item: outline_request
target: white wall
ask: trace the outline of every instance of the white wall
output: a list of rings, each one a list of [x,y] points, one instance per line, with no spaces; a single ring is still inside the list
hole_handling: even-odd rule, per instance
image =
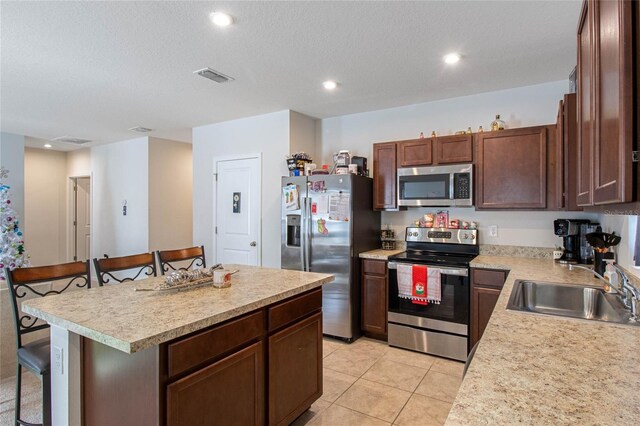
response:
[[[333,153],[341,149],[349,149],[352,154],[366,156],[371,171],[373,163],[372,143],[417,138],[421,132],[428,136],[434,130],[441,136],[471,127],[475,132],[481,124],[486,130],[497,113],[512,128],[555,123],[558,103],[569,86],[565,80],[537,85],[480,94],[388,109],[325,119],[318,124],[318,135],[323,163],[331,164]],[[478,212],[473,209],[449,209],[450,217],[479,222],[480,228],[480,244],[517,245],[551,247],[562,244],[562,240],[553,235],[553,220],[557,218],[597,218],[597,214],[553,212]],[[410,208],[405,212],[382,212],[382,225],[389,224],[395,229],[397,239],[404,239],[404,229],[425,213],[433,212],[437,209]],[[488,225],[499,225],[498,238],[488,237]]]
[[[149,169],[148,138],[144,137],[91,148],[91,169],[93,173],[92,238],[92,257],[102,257],[104,253],[113,256],[121,256],[149,251]],[[127,216],[122,216],[122,203],[127,200]]]
[[[67,152],[67,177],[85,177],[91,175],[91,148],[83,148],[83,149]]]
[[[0,132],[0,166],[4,166],[10,172],[8,178],[4,181],[6,185],[11,186],[13,208],[21,221],[24,219],[24,151],[25,143],[24,136],[10,133]]]
[[[192,187],[193,174],[192,157],[192,144],[151,137],[149,143],[149,250],[159,250],[174,249],[191,246],[193,237],[193,219],[192,212],[193,208]]]
[[[24,227],[25,245],[29,253],[32,266],[40,266],[67,262],[67,173],[66,153],[58,151],[30,148],[25,148],[25,208]]]
[[[310,155],[312,159],[320,169],[320,150],[316,141],[316,125],[319,121],[313,118],[294,111],[290,111],[290,124],[289,147],[290,153],[305,152]]]
[[[193,242],[197,245],[204,244],[208,263],[215,261],[214,234],[215,213],[214,202],[214,159],[240,158],[262,153],[262,228],[261,232],[262,248],[262,265],[266,267],[280,267],[280,199],[281,177],[287,174],[285,158],[289,153],[289,110],[193,128]]]

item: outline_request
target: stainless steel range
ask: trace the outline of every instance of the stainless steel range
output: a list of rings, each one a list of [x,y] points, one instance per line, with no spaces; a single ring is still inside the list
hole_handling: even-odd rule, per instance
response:
[[[407,248],[406,252],[389,257],[388,341],[389,345],[464,361],[467,357],[469,349],[470,295],[469,262],[479,254],[477,230],[472,230],[437,228],[407,228],[406,233]],[[439,272],[440,302],[423,304],[406,297],[406,292],[399,296],[398,265],[406,265],[400,268],[405,271],[408,265],[426,266],[427,270]]]

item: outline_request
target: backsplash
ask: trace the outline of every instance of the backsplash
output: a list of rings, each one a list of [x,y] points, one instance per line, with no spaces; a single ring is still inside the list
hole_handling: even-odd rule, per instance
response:
[[[516,246],[504,245],[499,245],[483,244],[479,247],[480,251],[480,255],[502,256],[534,258],[549,259],[553,259],[553,248],[545,247]]]
[[[555,236],[553,230],[553,220],[561,218],[580,218],[589,219],[593,222],[598,222],[599,215],[595,213],[548,211],[477,211],[472,208],[442,208],[449,211],[449,218],[467,221],[474,221],[478,223],[479,245],[496,245],[522,247],[544,247],[551,248],[562,245],[562,238]],[[406,227],[411,225],[422,216],[427,213],[434,213],[441,208],[410,208],[408,210],[395,212],[382,212],[381,221],[383,230],[388,224],[394,231],[396,240],[404,240]],[[498,225],[498,237],[489,237],[488,227],[492,225]]]

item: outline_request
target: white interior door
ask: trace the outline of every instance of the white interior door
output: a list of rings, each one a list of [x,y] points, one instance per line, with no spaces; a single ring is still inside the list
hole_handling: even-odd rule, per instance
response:
[[[75,217],[74,221],[75,227],[75,247],[74,260],[84,261],[90,258],[91,237],[90,208],[90,177],[80,177],[75,179],[75,204]]]
[[[233,264],[260,265],[261,237],[261,161],[259,157],[254,158],[220,161],[216,163],[217,178],[216,185],[216,263]]]

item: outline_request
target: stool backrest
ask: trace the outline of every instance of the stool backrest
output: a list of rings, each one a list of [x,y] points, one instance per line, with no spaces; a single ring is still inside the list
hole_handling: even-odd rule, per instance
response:
[[[102,286],[112,280],[120,283],[134,280],[142,275],[147,276],[157,276],[155,257],[153,253],[143,253],[134,255],[118,257],[107,257],[100,259],[93,259],[99,285]],[[132,269],[138,272],[134,275],[129,277],[121,278],[114,275],[113,272],[123,271]]]
[[[161,272],[163,275],[171,270],[187,270],[196,267],[206,268],[204,246],[195,247],[173,250],[157,251],[158,258],[160,263]],[[186,267],[175,267],[172,263],[183,261],[187,261],[192,260]]]
[[[30,295],[40,297],[61,294],[73,286],[80,288],[91,288],[91,283],[89,261],[36,267],[17,268],[11,272],[8,267],[5,270],[14,316],[18,349],[22,346],[22,335],[50,327],[49,325],[41,322],[36,318],[21,312],[20,307],[20,300]],[[36,284],[62,281],[60,289],[51,288],[46,291]]]

